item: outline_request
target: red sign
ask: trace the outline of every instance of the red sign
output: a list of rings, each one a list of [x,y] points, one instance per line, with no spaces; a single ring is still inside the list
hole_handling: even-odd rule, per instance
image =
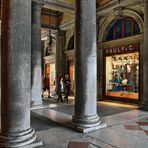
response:
[[[106,55],[110,55],[123,53],[135,51],[139,50],[139,45],[138,47],[139,44],[138,43],[134,43],[134,44],[123,45],[118,47],[115,47],[104,49],[104,54]]]

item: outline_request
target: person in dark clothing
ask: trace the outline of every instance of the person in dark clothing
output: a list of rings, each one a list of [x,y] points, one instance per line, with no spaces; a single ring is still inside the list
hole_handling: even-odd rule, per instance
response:
[[[58,84],[57,93],[58,94],[58,98],[57,103],[59,103],[60,99],[63,104],[63,97],[62,96],[64,92],[64,82],[63,77],[60,77]]]
[[[68,101],[68,97],[70,93],[70,81],[68,73],[67,75],[66,73],[64,82],[65,84],[65,97],[63,97],[67,100],[65,101]]]
[[[43,87],[42,98],[44,93],[47,89],[48,91],[48,98],[52,98],[50,96],[50,83],[49,74],[47,72],[47,74],[44,78],[43,83]]]

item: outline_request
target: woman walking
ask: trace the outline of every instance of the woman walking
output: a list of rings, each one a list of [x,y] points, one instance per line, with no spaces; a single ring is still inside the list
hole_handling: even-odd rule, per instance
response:
[[[64,92],[64,82],[63,77],[60,77],[58,84],[57,93],[58,94],[58,98],[57,103],[59,103],[60,99],[63,104],[63,97],[62,96]]]

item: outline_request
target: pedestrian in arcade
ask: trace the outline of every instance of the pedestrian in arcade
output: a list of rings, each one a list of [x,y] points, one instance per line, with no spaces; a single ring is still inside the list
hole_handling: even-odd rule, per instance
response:
[[[70,93],[70,81],[68,73],[67,75],[66,73],[64,82],[65,84],[65,97],[63,97],[67,100],[65,101],[68,101],[68,97]]]
[[[62,95],[64,94],[64,86],[65,88],[64,83],[63,77],[60,77],[59,80],[57,90],[58,98],[57,102],[58,104],[60,100],[63,104],[63,99]]]
[[[48,98],[51,98],[50,93],[50,82],[49,75],[48,72],[44,78],[43,83],[43,87],[42,98],[43,96],[45,91],[47,90],[48,92]]]

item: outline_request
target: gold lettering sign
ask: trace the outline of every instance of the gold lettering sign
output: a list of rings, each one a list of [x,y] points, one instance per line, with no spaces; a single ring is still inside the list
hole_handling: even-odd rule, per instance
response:
[[[136,43],[132,43],[134,44],[123,45],[118,47],[115,47],[104,49],[104,54],[107,55],[111,55],[116,54],[125,53],[133,51],[135,51],[139,50],[139,46],[138,45],[140,44]]]

